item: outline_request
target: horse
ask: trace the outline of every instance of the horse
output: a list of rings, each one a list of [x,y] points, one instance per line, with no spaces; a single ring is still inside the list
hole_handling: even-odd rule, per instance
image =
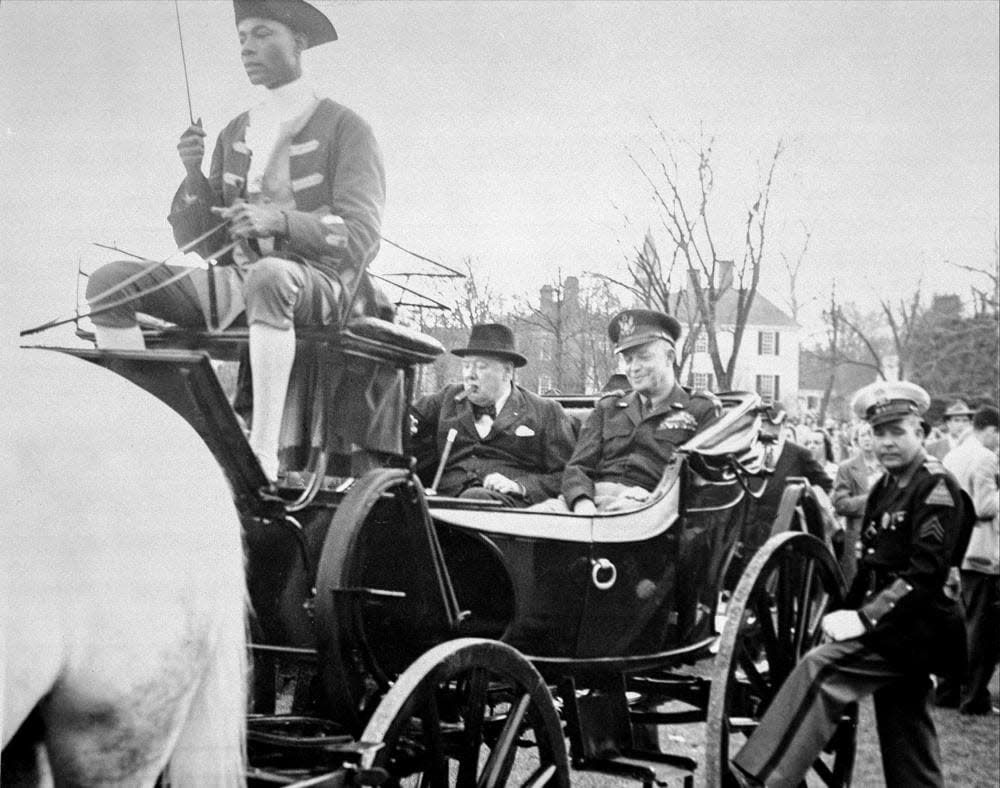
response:
[[[246,642],[246,593],[240,523],[221,470],[192,428],[176,412],[124,379],[87,361],[48,351],[0,349],[3,392],[0,401],[0,512],[0,732],[3,744],[0,781],[4,785],[153,786],[231,786],[245,784]]]

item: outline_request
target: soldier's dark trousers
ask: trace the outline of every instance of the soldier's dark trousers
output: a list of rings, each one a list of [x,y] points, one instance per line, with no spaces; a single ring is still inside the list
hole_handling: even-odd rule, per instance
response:
[[[847,706],[868,695],[873,695],[886,784],[889,788],[944,786],[936,732],[929,710],[931,683],[928,675],[905,674],[856,639],[822,645],[809,652],[791,673],[772,702],[756,730],[734,760],[741,769],[769,786],[798,786],[835,731],[838,722]]]
[[[989,683],[1000,658],[1000,576],[967,570],[961,570],[962,584],[961,591],[965,611],[968,653],[968,672],[962,688],[960,711],[967,714],[990,714],[992,703],[989,688]]]

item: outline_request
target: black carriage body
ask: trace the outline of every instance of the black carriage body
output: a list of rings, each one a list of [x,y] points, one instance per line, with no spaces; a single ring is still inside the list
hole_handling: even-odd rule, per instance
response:
[[[318,632],[313,608],[337,596],[334,613],[350,620],[350,633],[339,627],[355,658],[359,652],[377,664],[376,675],[387,681],[426,648],[454,636],[497,638],[516,647],[551,675],[635,669],[697,654],[715,635],[715,608],[726,567],[739,543],[746,492],[733,473],[709,482],[691,470],[682,453],[669,464],[651,502],[634,511],[590,516],[503,508],[453,499],[425,498],[403,452],[409,433],[405,404],[411,399],[415,368],[441,351],[429,338],[373,318],[362,318],[338,335],[301,342],[316,360],[305,384],[322,389],[323,397],[298,397],[308,403],[298,421],[326,421],[330,456],[321,484],[306,472],[292,475],[297,485],[270,494],[235,415],[204,350],[177,348],[202,346],[223,359],[238,358],[247,336],[234,331],[210,335],[164,332],[150,337],[150,351],[67,350],[128,378],[177,410],[200,434],[225,470],[244,523],[248,553],[248,583],[255,612],[255,641],[271,646],[312,649],[323,645],[324,632]],[[381,466],[400,469],[373,496],[352,494],[365,487],[365,473]],[[337,580],[324,576],[324,550],[355,552]],[[578,409],[594,398],[576,397],[566,405]],[[730,399],[743,409],[741,427],[746,432],[746,402]],[[316,367],[336,370],[333,377],[317,375]],[[296,502],[313,486],[306,505]],[[334,529],[353,532],[340,538]],[[299,446],[300,465],[307,455]]]

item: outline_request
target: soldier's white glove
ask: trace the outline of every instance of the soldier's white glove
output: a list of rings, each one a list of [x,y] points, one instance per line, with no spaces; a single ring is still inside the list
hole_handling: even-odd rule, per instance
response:
[[[858,637],[865,633],[866,629],[858,612],[853,610],[838,610],[824,616],[821,623],[823,634],[834,641],[839,641]]]

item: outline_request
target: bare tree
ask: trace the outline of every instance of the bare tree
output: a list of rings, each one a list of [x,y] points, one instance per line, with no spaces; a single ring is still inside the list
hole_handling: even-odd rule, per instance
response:
[[[987,315],[997,316],[1000,312],[1000,243],[998,243],[998,232],[995,228],[993,242],[993,261],[990,267],[981,267],[952,263],[946,260],[945,262],[952,266],[978,275],[985,276],[988,282],[987,286],[983,288],[972,286],[971,289],[973,297],[974,311],[974,316]]]
[[[782,251],[781,255],[788,279],[789,292],[786,301],[790,316],[797,324],[801,305],[798,296],[798,281],[802,266],[806,256],[812,233],[806,225],[802,223],[805,234],[802,248],[793,263],[788,258]]]
[[[733,261],[720,254],[716,245],[714,225],[709,216],[709,206],[715,178],[712,162],[713,139],[700,136],[695,154],[697,187],[693,196],[682,188],[681,167],[673,145],[651,117],[652,123],[662,145],[662,152],[653,148],[649,150],[655,164],[656,175],[630,152],[629,156],[647,183],[660,213],[663,228],[670,242],[669,260],[664,267],[658,255],[647,253],[647,247],[656,250],[648,238],[643,251],[627,263],[629,281],[617,283],[641,298],[642,302],[671,314],[681,313],[693,330],[688,332],[690,346],[701,330],[705,332],[716,379],[720,388],[731,387],[746,325],[758,287],[766,246],[768,216],[776,166],[785,146],[778,142],[754,197],[742,220],[743,247],[740,260]],[[728,313],[725,326],[720,319],[720,303],[731,289],[733,306],[731,320]],[[719,339],[721,331],[732,332],[733,344],[728,358],[723,359]],[[675,272],[686,277],[682,296],[672,295]]]

